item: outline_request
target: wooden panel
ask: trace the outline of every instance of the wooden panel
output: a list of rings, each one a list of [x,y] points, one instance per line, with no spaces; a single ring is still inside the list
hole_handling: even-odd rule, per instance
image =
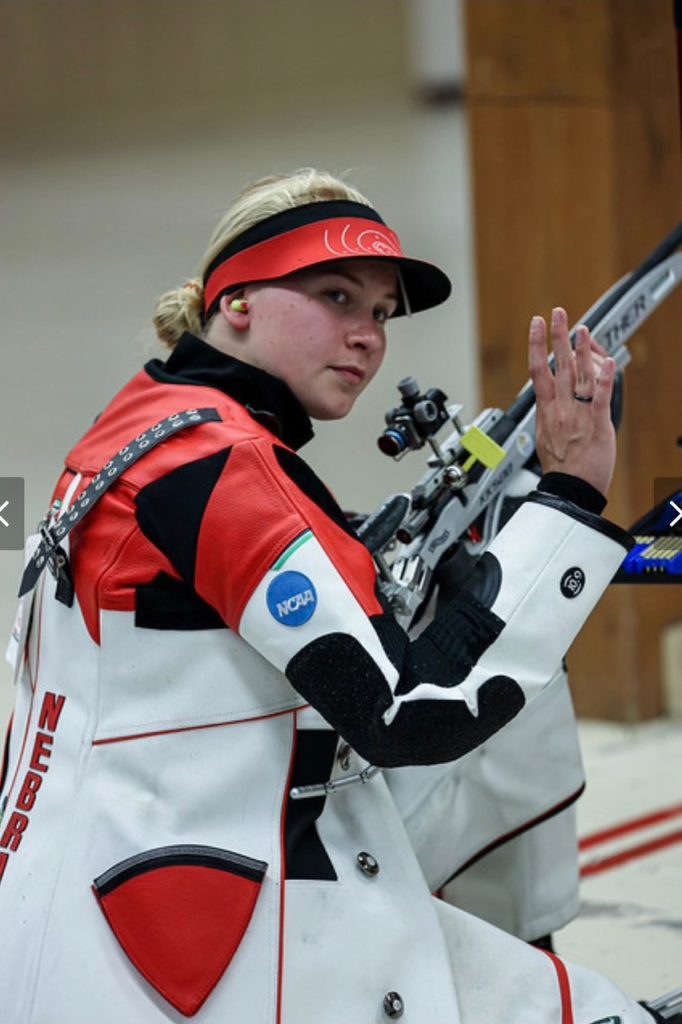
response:
[[[615,212],[613,242],[622,271],[633,267],[682,217],[682,183],[678,121],[675,40],[670,4],[642,4],[636,0],[610,0],[611,56],[610,106],[612,119],[613,171],[610,201]],[[679,289],[643,327],[632,341],[633,362],[626,372],[626,411],[621,440],[620,474],[626,491],[622,504],[629,524],[653,505],[653,478],[682,476],[682,453],[674,442],[682,432],[679,379],[682,332],[682,294]],[[610,703],[607,714],[631,720],[660,714],[664,709],[661,675],[661,631],[669,623],[682,620],[682,592],[676,588],[632,587],[618,600],[627,605],[617,632],[596,636],[602,617],[596,618],[591,632],[580,638],[575,651],[579,705],[588,715],[601,713],[602,695],[588,684],[595,660],[610,663],[614,645],[632,646],[636,689],[625,686],[621,705]]]
[[[549,314],[552,305],[562,303],[576,320],[612,281],[615,273],[610,206],[600,201],[611,175],[608,112],[601,108],[581,109],[565,106],[557,110],[536,103],[506,107],[487,104],[475,109],[471,121],[472,148],[475,155],[476,195],[475,233],[480,294],[479,315],[484,398],[487,403],[508,405],[514,395],[509,388],[520,387],[527,377],[526,339],[531,313]],[[552,157],[558,151],[567,155],[561,161]],[[575,138],[581,138],[580,148],[572,146]]]
[[[468,43],[469,88],[478,99],[497,97],[506,100],[522,97],[544,97],[555,101],[570,97],[584,101],[602,99],[609,89],[609,40],[610,20],[607,0],[589,0],[590,11],[585,11],[586,1],[562,2],[555,0],[466,0],[466,11]]]
[[[543,0],[468,0],[466,6],[470,76],[469,98],[474,182],[482,378],[486,403],[507,405],[511,386],[525,379],[525,338],[529,316],[563,303],[575,321],[601,292],[634,267],[680,219],[682,208],[674,27],[670,6],[629,0],[565,0],[560,4]],[[682,620],[682,599],[677,588],[612,587],[570,651],[571,678],[578,709],[584,715],[632,720],[657,714],[663,709],[660,670],[660,632],[666,623]],[[633,363],[627,370],[625,416],[619,439],[619,462],[607,514],[627,526],[653,504],[653,478],[682,476],[682,456],[674,441],[682,432],[679,393],[679,375],[682,296],[678,291],[643,327],[632,342]]]

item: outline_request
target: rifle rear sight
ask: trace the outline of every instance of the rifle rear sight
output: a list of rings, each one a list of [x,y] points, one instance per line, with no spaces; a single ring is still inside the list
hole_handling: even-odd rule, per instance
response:
[[[433,437],[452,416],[446,406],[447,396],[440,388],[431,388],[424,393],[420,393],[419,385],[414,377],[406,377],[397,384],[403,403],[397,408],[390,409],[385,415],[386,427],[377,440],[378,447],[386,455],[398,459],[409,450],[418,450],[428,442],[438,456],[442,457]]]

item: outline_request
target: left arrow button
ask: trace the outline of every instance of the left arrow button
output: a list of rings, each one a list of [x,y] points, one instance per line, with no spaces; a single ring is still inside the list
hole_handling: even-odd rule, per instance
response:
[[[0,550],[22,550],[24,543],[24,479],[19,477],[0,477]]]

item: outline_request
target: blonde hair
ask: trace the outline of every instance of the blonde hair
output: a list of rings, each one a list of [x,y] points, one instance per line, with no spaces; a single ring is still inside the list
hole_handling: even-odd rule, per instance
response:
[[[303,168],[290,173],[264,177],[247,186],[237,197],[216,226],[200,265],[198,277],[188,281],[179,287],[165,293],[158,300],[153,321],[159,339],[171,349],[186,330],[200,336],[204,328],[202,321],[204,298],[202,281],[204,272],[219,252],[234,239],[261,221],[284,210],[320,201],[343,200],[355,202],[368,206],[373,205],[361,193],[329,173],[311,168]]]

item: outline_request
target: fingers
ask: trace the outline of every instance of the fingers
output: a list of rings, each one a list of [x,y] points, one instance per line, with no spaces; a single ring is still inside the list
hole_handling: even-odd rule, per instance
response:
[[[534,316],[531,321],[529,332],[529,345],[528,350],[529,372],[537,398],[541,400],[550,400],[554,391],[554,383],[552,374],[548,364],[547,339],[547,329],[544,319],[539,316]]]
[[[599,375],[596,380],[593,405],[595,416],[607,414],[610,422],[610,405],[614,386],[616,365],[614,360],[610,357],[607,357],[602,364]]]
[[[547,329],[544,319],[538,315],[532,318],[529,335],[529,371],[538,399],[550,401],[554,396],[566,402],[573,399],[575,387],[575,362],[569,336],[567,314],[563,308],[558,307],[552,310],[551,325],[551,333],[554,358],[554,374],[548,363],[547,340]]]
[[[567,313],[562,307],[556,307],[552,312],[551,330],[555,361],[556,396],[560,401],[567,402],[574,400],[576,371],[573,352],[569,338]]]
[[[595,375],[598,376],[600,372],[605,358],[607,358],[608,354],[605,348],[590,334],[588,330],[590,352],[592,357],[592,362],[595,369]]]
[[[588,328],[581,324],[576,330],[575,351],[571,345],[566,311],[560,306],[552,310],[551,334],[555,365],[553,375],[548,362],[547,339],[547,327],[543,318],[539,316],[532,317],[529,333],[529,372],[539,401],[549,401],[555,397],[567,406],[573,406],[576,394],[592,399],[599,410],[610,403],[615,373],[615,364],[602,347],[592,336]],[[582,403],[586,410],[589,403]]]
[[[581,325],[577,328],[575,350],[575,365],[576,369],[575,394],[593,398],[593,406],[595,414],[599,414],[610,404],[615,375],[615,364],[612,358],[601,354],[605,351],[596,343],[585,326]]]
[[[562,472],[584,479],[602,493],[606,494],[612,476],[615,458],[615,434],[610,418],[610,405],[615,375],[615,364],[592,339],[589,329],[581,324],[575,331],[575,349],[571,345],[566,312],[562,307],[553,310],[550,330],[554,354],[554,376],[547,362],[547,328],[541,317],[533,317],[529,338],[529,360],[536,393],[536,439],[537,451],[544,472]]]
[[[593,397],[595,389],[595,363],[590,344],[590,335],[587,327],[581,326],[577,328],[575,348],[575,381],[574,394],[586,397]]]
[[[593,353],[599,356],[604,357],[608,356],[608,352],[595,338],[590,335],[590,346]]]

